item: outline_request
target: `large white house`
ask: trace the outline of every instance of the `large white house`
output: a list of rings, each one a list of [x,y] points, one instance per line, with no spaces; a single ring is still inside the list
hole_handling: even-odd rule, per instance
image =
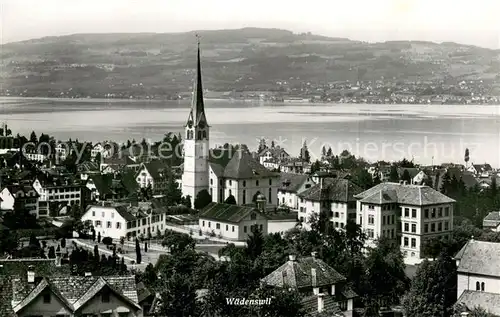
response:
[[[280,186],[278,189],[278,202],[280,206],[286,206],[294,210],[299,210],[299,199],[298,194],[299,194],[312,187],[315,183],[311,177],[306,174],[284,173],[283,172],[279,175],[281,176],[280,182]]]
[[[182,182],[182,190],[183,196],[190,196],[193,202],[199,192],[203,190],[209,191],[213,201],[223,202],[230,196],[234,196],[237,204],[242,205],[250,203],[259,193],[266,196],[269,204],[277,205],[277,190],[279,186],[279,174],[270,171],[253,158],[249,152],[241,147],[237,149],[232,147],[221,149],[209,150],[210,127],[207,121],[204,105],[200,58],[200,50],[198,45],[197,71],[191,108],[185,128],[184,155]]]
[[[367,244],[373,246],[378,238],[383,237],[396,240],[404,254],[406,263],[419,263],[424,256],[420,251],[427,239],[450,236],[453,226],[453,210],[455,201],[430,187],[421,185],[409,185],[403,182],[397,183],[386,182],[375,186],[357,195],[357,222],[367,234]]]
[[[141,164],[136,174],[136,181],[140,188],[145,188],[151,186],[154,194],[160,194],[165,191],[169,177],[173,177],[171,173],[169,173],[169,168],[166,164],[159,160],[155,160],[150,162]]]
[[[0,190],[0,194],[1,208],[4,210],[8,210],[13,211],[16,207],[28,209],[29,213],[38,217],[41,216],[46,216],[45,214],[41,215],[39,213],[39,196],[35,189],[31,186],[23,185],[9,185]]]
[[[477,241],[472,238],[455,256],[457,267],[457,304],[465,305],[467,309],[472,309],[478,306],[484,309],[488,312],[496,316],[500,315],[500,243]]]

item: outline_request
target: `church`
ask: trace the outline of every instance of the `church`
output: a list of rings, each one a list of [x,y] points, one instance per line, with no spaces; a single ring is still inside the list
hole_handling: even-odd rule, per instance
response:
[[[198,41],[196,75],[191,107],[185,127],[184,142],[184,159],[182,179],[182,196],[190,196],[192,203],[200,191],[207,190],[211,196],[213,202],[223,203],[228,197],[233,196],[238,205],[252,204],[260,193],[266,197],[267,205],[278,206],[277,192],[279,187],[280,177],[279,173],[270,171],[251,156],[248,150],[240,148],[236,151],[233,147],[213,149],[209,149],[210,127],[208,123],[204,105],[200,53],[200,45]]]

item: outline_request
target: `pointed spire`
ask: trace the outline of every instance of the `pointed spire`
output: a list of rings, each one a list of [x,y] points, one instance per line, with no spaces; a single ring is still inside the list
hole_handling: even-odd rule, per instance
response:
[[[196,77],[194,87],[191,111],[190,115],[188,119],[188,122],[192,120],[194,125],[198,125],[202,122],[207,125],[204,108],[203,90],[201,70],[201,63],[200,42],[200,38],[197,33],[197,62]]]

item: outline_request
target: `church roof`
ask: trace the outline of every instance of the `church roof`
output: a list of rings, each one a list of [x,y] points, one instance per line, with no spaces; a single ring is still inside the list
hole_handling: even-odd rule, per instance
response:
[[[251,156],[251,154],[246,151],[237,151],[232,157],[225,168],[223,176],[226,178],[235,179],[247,179],[256,178],[273,177],[277,177],[280,175],[278,173],[272,172],[261,164]]]

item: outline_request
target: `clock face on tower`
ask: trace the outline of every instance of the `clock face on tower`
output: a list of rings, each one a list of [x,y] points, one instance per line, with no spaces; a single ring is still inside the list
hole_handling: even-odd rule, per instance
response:
[[[188,122],[188,126],[190,129],[193,125],[193,124],[192,120],[189,120]]]
[[[203,121],[199,123],[199,127],[203,129],[205,127],[205,123]]]

